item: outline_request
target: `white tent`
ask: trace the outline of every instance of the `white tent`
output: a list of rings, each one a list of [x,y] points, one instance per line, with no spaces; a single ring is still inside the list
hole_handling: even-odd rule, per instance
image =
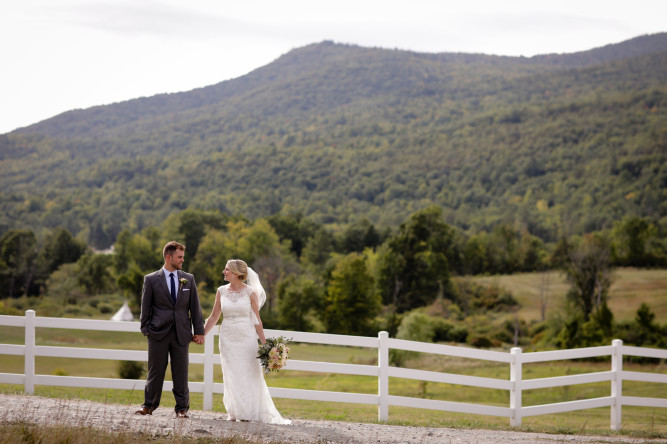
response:
[[[112,316],[111,320],[116,321],[132,321],[135,319],[134,318],[128,305],[126,301],[121,308]]]

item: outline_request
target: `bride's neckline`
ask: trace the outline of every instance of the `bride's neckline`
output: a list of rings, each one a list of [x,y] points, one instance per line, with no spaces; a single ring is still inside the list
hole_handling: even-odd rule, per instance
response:
[[[237,289],[233,289],[230,284],[228,288],[228,291],[235,292],[240,292],[246,289],[247,287],[247,285],[241,287]]]

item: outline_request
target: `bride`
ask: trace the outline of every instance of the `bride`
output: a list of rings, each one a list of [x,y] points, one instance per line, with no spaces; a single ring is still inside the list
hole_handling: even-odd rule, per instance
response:
[[[221,313],[223,317],[219,338],[220,356],[224,383],[223,402],[228,414],[228,420],[255,421],[278,424],[291,424],[289,420],[283,419],[275,407],[264,379],[264,374],[257,356],[258,338],[263,345],[266,341],[259,311],[265,300],[266,296],[257,275],[244,261],[233,259],[228,261],[223,272],[224,278],[230,283],[218,288],[213,309],[205,324],[205,334],[209,333],[217,323]]]

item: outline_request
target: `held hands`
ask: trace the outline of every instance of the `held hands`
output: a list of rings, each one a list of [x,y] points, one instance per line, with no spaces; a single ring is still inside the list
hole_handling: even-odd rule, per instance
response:
[[[205,341],[205,336],[203,335],[193,335],[192,340],[194,342],[199,345],[203,345]]]

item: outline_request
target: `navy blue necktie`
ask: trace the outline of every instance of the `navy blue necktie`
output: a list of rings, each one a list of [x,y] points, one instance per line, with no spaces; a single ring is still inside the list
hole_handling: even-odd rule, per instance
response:
[[[176,304],[176,292],[175,287],[174,274],[172,273],[170,273],[170,282],[171,286],[170,290],[173,303]]]

